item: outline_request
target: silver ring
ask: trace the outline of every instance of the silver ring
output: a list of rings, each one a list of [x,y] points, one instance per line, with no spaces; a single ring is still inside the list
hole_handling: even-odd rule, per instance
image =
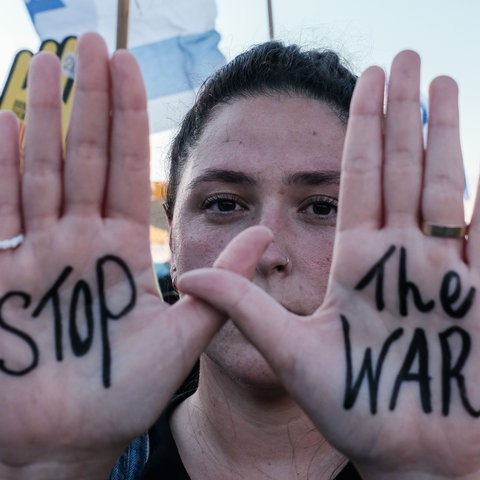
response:
[[[425,235],[443,238],[465,238],[468,232],[468,224],[456,225],[441,225],[423,221],[422,224],[422,231]]]
[[[15,236],[10,238],[11,239],[0,240],[0,250],[6,250],[15,248],[20,245],[23,241],[24,240],[24,236],[23,234],[19,234]]]

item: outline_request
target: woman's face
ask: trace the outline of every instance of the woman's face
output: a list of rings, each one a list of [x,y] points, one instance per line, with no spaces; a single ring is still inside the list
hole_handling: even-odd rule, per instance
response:
[[[289,310],[301,315],[311,314],[321,303],[326,289],[334,239],[339,187],[340,163],[346,128],[328,106],[318,101],[282,95],[273,97],[265,96],[236,100],[220,107],[210,121],[185,166],[179,187],[171,228],[172,263],[179,274],[198,267],[211,266],[221,250],[239,232],[252,225],[265,225],[274,232],[274,241],[261,258],[254,281]],[[277,380],[260,354],[229,321],[214,338],[206,352],[207,360],[230,376],[248,384],[263,385],[277,384]]]

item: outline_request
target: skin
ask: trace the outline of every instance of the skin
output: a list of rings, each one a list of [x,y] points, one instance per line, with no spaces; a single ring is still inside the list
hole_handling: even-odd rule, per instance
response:
[[[258,262],[254,282],[289,310],[300,315],[312,314],[321,303],[326,290],[334,240],[338,201],[341,156],[346,128],[329,107],[319,101],[293,96],[259,96],[235,101],[219,107],[190,156],[182,176],[171,227],[172,263],[176,274],[210,265],[229,241],[246,228],[255,225],[268,227],[275,238]],[[227,462],[231,473],[233,464],[237,468],[235,478],[291,477],[305,478],[309,475],[329,475],[343,463],[342,458],[331,451],[287,393],[263,357],[242,334],[229,320],[216,335],[202,357],[199,391],[180,406],[173,420],[177,443],[193,478],[223,478],[217,463]],[[201,466],[192,454],[198,441],[203,443],[207,452],[218,447],[215,471],[205,473],[212,458],[205,454]],[[243,437],[242,445],[249,445],[242,456],[232,448]],[[235,439],[224,433],[225,420],[233,427]],[[203,433],[196,438],[183,432],[193,430]],[[268,426],[263,424],[267,411],[269,416]],[[289,460],[292,456],[299,457],[296,462]]]

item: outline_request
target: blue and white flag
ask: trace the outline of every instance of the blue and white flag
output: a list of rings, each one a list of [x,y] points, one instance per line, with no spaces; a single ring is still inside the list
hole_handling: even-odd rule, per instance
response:
[[[128,48],[135,56],[140,65],[147,90],[150,127],[152,132],[163,130],[176,126],[186,111],[193,103],[196,91],[208,75],[225,63],[225,58],[218,48],[220,37],[215,29],[216,7],[215,0],[132,0],[130,4],[129,15]],[[117,0],[25,0],[25,4],[41,40],[53,39],[59,42],[69,36],[77,36],[88,31],[96,31],[106,39],[110,52],[115,49],[117,25]]]

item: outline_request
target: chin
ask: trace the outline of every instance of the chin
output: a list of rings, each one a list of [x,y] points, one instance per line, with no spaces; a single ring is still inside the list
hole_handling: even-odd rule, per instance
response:
[[[232,381],[242,386],[249,388],[263,390],[285,390],[278,378],[262,355],[243,335],[230,320],[222,328],[212,340],[205,352],[204,356],[205,366],[213,371],[218,371],[217,374],[226,376]]]

